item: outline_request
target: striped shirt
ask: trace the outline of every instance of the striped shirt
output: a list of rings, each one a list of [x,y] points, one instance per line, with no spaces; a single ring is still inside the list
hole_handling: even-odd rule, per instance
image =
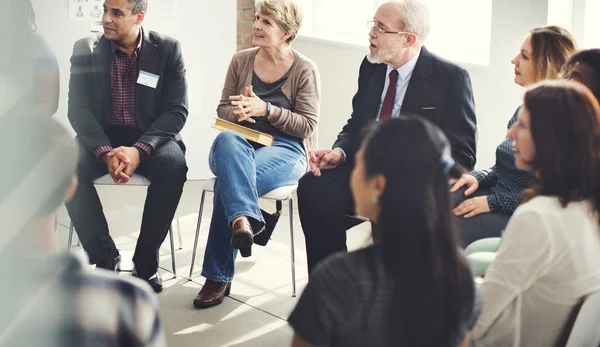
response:
[[[11,346],[29,347],[38,346],[53,347],[140,346],[166,346],[165,336],[159,314],[158,299],[147,283],[129,276],[118,276],[107,271],[99,270],[90,271],[83,268],[81,261],[69,253],[54,255],[36,255],[17,261],[18,266],[8,262],[0,265],[1,273],[11,279],[11,286],[3,286],[0,301],[0,347]]]
[[[378,247],[375,246],[349,253],[339,253],[330,257],[320,264],[311,275],[309,283],[288,320],[297,335],[307,342],[316,346],[343,347],[365,346],[374,347],[386,347],[386,333],[390,301],[394,296],[394,282],[387,272]],[[477,297],[472,314],[463,323],[456,337],[458,342],[462,341],[466,333],[474,326],[480,311]]]

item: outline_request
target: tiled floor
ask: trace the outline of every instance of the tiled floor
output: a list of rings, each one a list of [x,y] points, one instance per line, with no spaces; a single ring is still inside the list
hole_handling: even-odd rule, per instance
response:
[[[178,210],[183,249],[175,250],[177,277],[172,280],[169,238],[164,242],[161,252],[161,266],[165,289],[159,296],[163,320],[170,346],[182,347],[243,346],[288,346],[293,332],[285,321],[298,299],[292,297],[292,285],[290,265],[290,246],[288,209],[285,205],[272,239],[266,247],[254,246],[251,258],[238,258],[236,265],[236,276],[233,283],[231,295],[219,306],[204,310],[196,310],[191,303],[204,282],[200,274],[212,208],[212,193],[207,193],[195,267],[193,277],[188,277],[201,193],[201,182],[187,182]],[[112,235],[124,258],[132,256],[139,229],[146,188],[134,187],[108,187],[98,188]],[[294,231],[298,296],[307,283],[307,271],[304,240],[296,209]],[[355,249],[366,245],[370,238],[368,222],[347,232],[349,249]],[[57,234],[61,245],[65,246],[69,219],[65,211],[61,210],[58,217],[59,225]],[[274,211],[275,203],[265,201],[263,208]],[[76,247],[75,251],[82,252],[81,247]],[[180,246],[176,236],[175,245]]]

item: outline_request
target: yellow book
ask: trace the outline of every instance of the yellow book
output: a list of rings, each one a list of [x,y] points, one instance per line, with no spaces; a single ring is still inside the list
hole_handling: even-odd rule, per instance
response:
[[[215,123],[212,127],[221,131],[225,130],[229,130],[236,131],[247,139],[254,142],[267,146],[271,146],[274,141],[274,137],[268,134],[257,131],[246,127],[217,117]]]

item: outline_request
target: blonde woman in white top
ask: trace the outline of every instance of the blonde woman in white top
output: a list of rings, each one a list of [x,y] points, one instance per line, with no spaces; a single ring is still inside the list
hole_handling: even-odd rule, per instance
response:
[[[497,256],[488,271],[480,290],[483,301],[483,311],[473,331],[473,340],[477,346],[554,346],[573,308],[586,294],[600,290],[600,107],[590,91],[582,85],[566,81],[546,81],[531,88],[525,95],[524,104],[517,124],[509,130],[508,136],[514,140],[516,167],[533,171],[540,182],[527,193],[527,201],[517,209],[508,224]]]

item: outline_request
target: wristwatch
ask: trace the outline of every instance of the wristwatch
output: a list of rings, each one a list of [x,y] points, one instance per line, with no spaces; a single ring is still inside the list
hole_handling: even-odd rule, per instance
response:
[[[266,112],[265,117],[268,117],[270,115],[271,111],[271,106],[272,106],[270,102],[267,102],[267,108]]]
[[[140,162],[146,157],[147,153],[140,148],[136,146],[133,147],[137,149],[139,154]]]

